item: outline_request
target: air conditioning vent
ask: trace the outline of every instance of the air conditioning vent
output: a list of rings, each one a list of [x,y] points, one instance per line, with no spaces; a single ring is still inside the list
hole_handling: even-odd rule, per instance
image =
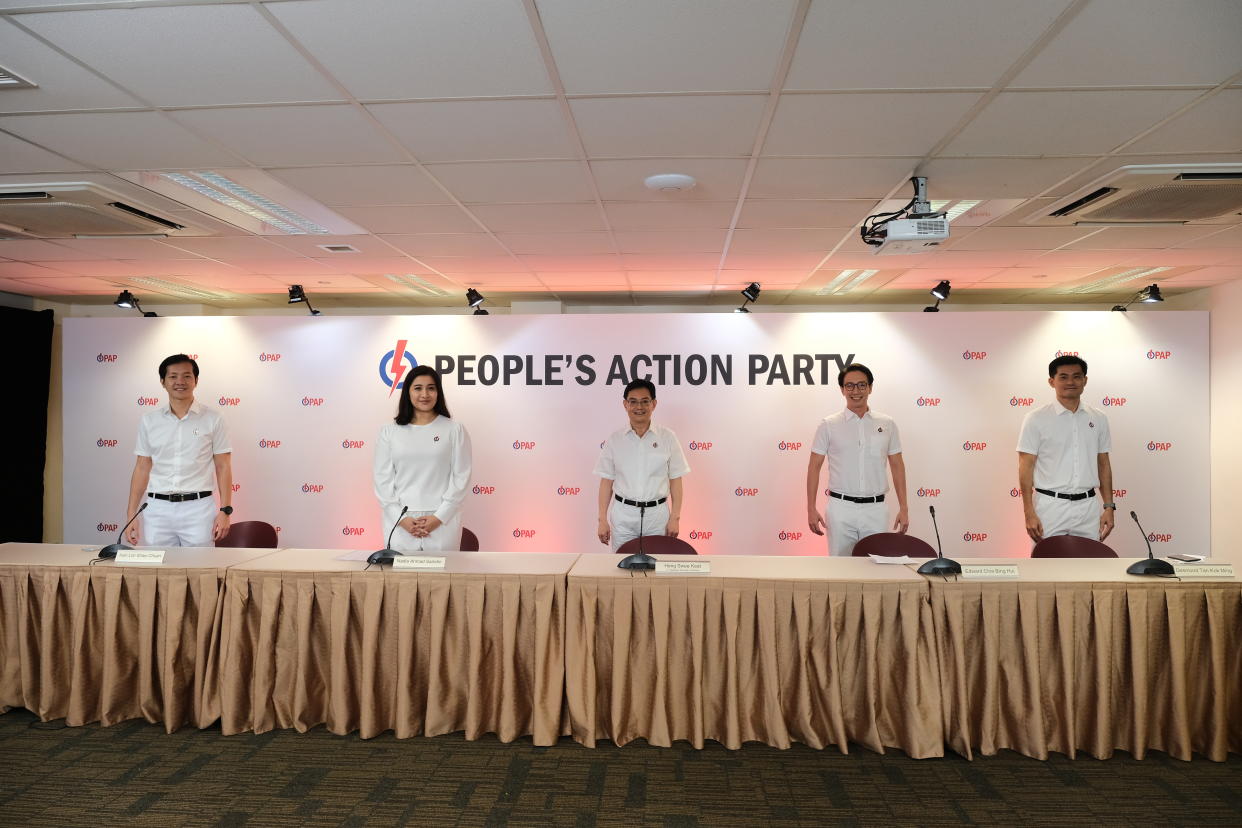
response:
[[[1125,226],[1158,223],[1176,224],[1213,218],[1242,210],[1242,165],[1212,164],[1179,164],[1175,165],[1134,165],[1122,167],[1053,204],[1048,212],[1033,214],[1023,223],[1046,226],[1071,226],[1076,224]]]
[[[186,229],[184,225],[127,203],[115,192],[92,182],[59,182],[45,185],[16,185],[6,190],[0,187],[0,222],[13,233],[32,238],[67,238],[96,235],[123,236],[165,235]]]
[[[111,202],[108,206],[112,207],[138,217],[161,225],[169,229],[179,230],[184,229],[184,226],[138,209],[129,205],[119,202]]]

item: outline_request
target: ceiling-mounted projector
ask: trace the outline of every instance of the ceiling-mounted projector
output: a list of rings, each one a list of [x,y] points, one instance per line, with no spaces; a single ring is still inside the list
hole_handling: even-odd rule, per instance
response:
[[[949,221],[944,212],[932,212],[927,196],[927,178],[913,176],[910,180],[914,187],[915,192],[912,200],[899,210],[877,214],[867,217],[860,228],[861,241],[873,247],[875,255],[897,255],[929,252],[950,237]]]

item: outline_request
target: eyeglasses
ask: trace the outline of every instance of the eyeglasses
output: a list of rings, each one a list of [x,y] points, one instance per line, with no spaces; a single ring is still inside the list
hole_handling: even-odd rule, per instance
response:
[[[866,382],[859,382],[855,383],[844,383],[843,388],[848,391],[853,391],[857,390],[859,391],[868,389],[869,383]]]
[[[625,401],[628,406],[633,407],[641,407],[650,405],[653,401],[651,398],[639,399],[632,399],[632,398]]]

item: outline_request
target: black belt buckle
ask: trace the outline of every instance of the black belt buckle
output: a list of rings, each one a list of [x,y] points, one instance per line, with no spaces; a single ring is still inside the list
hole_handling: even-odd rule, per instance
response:
[[[1072,501],[1078,501],[1094,497],[1096,493],[1094,488],[1090,488],[1087,492],[1070,494],[1053,492],[1053,491],[1042,489],[1036,489],[1037,492],[1060,499]]]
[[[148,497],[173,503],[177,503],[198,500],[206,497],[210,497],[212,493],[209,491],[204,492],[164,494],[162,493],[148,493]]]
[[[862,504],[882,503],[887,495],[883,494],[877,496],[865,497],[858,497],[841,494],[830,490],[829,495],[834,498],[841,499],[850,502]]]
[[[653,508],[667,501],[667,496],[653,501],[635,501],[624,498],[614,493],[614,499],[626,505],[641,508]]]

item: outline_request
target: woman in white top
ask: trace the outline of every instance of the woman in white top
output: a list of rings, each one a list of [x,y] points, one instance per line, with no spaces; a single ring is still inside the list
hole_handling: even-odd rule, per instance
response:
[[[392,549],[408,552],[460,551],[462,530],[461,507],[471,479],[471,444],[465,428],[451,419],[437,372],[429,366],[421,365],[414,368],[404,383],[394,424],[385,425],[380,433],[374,459],[374,482],[376,495],[382,505],[384,532],[391,528],[405,506],[408,510],[393,535]]]

